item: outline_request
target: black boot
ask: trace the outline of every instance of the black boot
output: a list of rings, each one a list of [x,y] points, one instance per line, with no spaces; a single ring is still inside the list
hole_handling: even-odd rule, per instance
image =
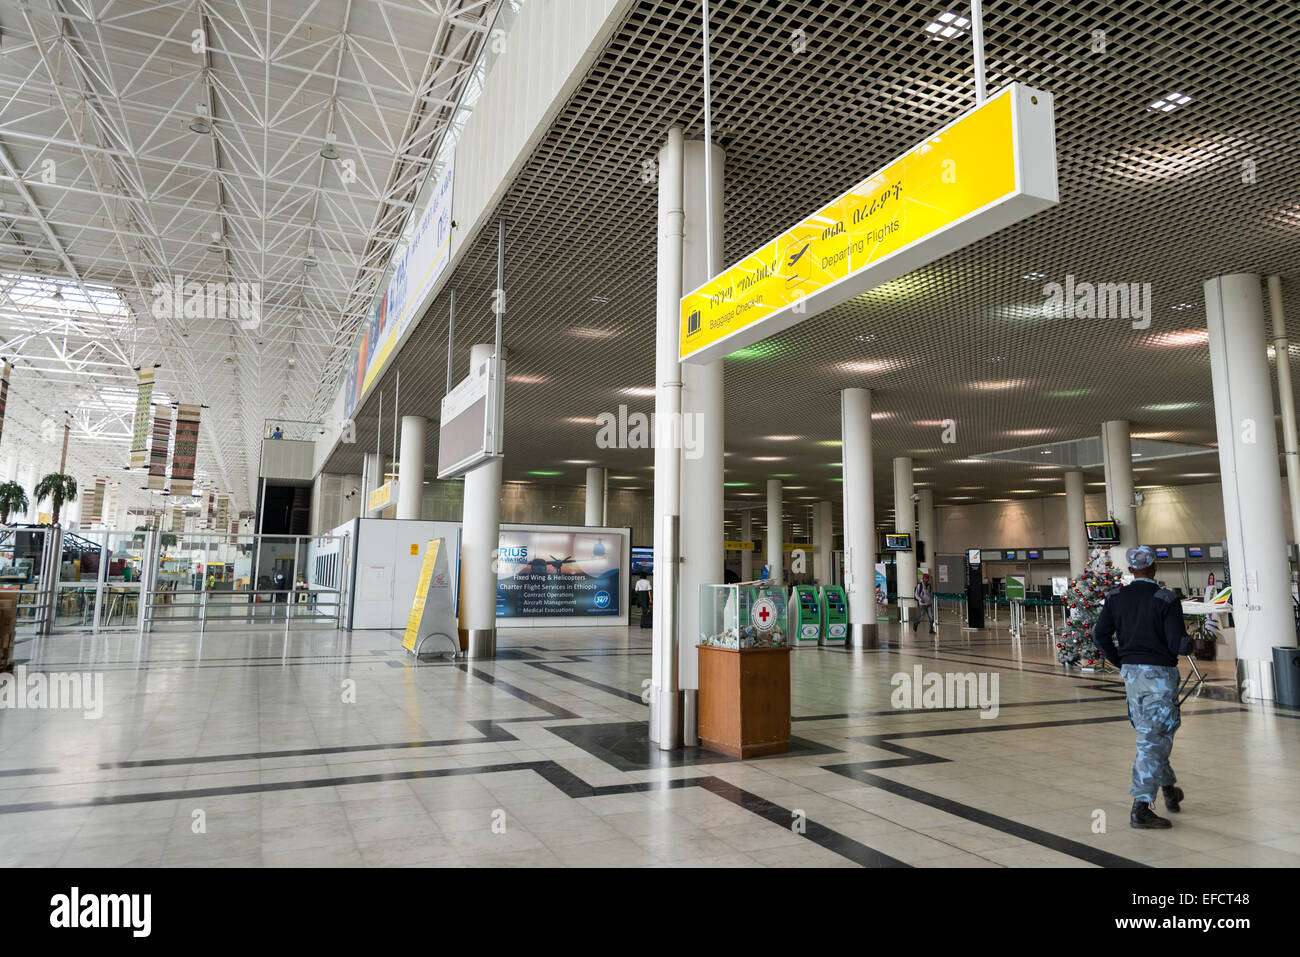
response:
[[[1184,791],[1175,785],[1162,786],[1162,790],[1165,804],[1167,810],[1172,813],[1176,813],[1180,811],[1180,804],[1184,797]]]
[[[1172,827],[1171,822],[1156,815],[1148,803],[1139,799],[1133,802],[1130,818],[1131,827],[1139,829],[1160,829]]]

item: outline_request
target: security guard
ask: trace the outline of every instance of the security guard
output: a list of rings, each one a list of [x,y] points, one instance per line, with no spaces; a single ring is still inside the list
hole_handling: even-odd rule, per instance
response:
[[[1176,595],[1155,582],[1155,556],[1152,547],[1141,545],[1127,549],[1126,557],[1133,582],[1110,593],[1105,600],[1094,631],[1093,642],[1109,662],[1119,667],[1125,683],[1130,722],[1137,732],[1137,750],[1130,792],[1134,799],[1130,817],[1132,828],[1169,828],[1172,822],[1155,814],[1152,808],[1157,788],[1162,790],[1167,811],[1178,812],[1184,796],[1169,761],[1174,734],[1180,725],[1178,656],[1186,652],[1191,641],[1184,628],[1181,604]]]

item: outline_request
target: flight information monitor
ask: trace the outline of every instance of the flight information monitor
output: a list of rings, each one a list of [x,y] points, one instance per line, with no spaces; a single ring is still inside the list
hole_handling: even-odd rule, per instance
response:
[[[1112,521],[1098,521],[1094,522],[1086,522],[1087,540],[1093,544],[1118,544],[1120,540],[1116,523]]]
[[[912,547],[911,537],[910,533],[886,533],[885,538],[885,550],[892,551],[910,551]]]

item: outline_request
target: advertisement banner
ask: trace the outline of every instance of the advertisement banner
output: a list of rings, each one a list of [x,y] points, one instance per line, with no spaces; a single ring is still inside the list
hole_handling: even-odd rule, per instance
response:
[[[412,653],[416,653],[421,639],[435,635],[442,635],[455,644],[458,640],[451,596],[451,577],[448,570],[446,540],[441,538],[428,540],[402,642],[403,648]]]
[[[172,426],[172,411],[169,406],[158,404],[154,411],[147,488],[158,490],[164,489],[166,482],[166,472]]]
[[[151,421],[152,401],[155,373],[151,367],[138,370],[138,384],[137,403],[133,426],[133,437],[130,452],[130,469],[144,469],[148,464],[148,445]]]
[[[11,365],[6,359],[3,363],[3,368],[0,372],[0,436],[2,436],[10,377]]]
[[[394,253],[392,274],[384,293],[375,304],[354,352],[345,387],[344,415],[349,418],[382,372],[397,343],[420,312],[419,307],[447,266],[451,257],[451,206],[454,177],[454,154],[436,181],[426,206]]]
[[[888,604],[888,591],[886,569],[885,563],[875,563],[876,598],[878,604]]]
[[[598,533],[523,531],[501,530],[499,542],[497,618],[518,618],[618,616],[622,613],[620,571],[622,537]]]
[[[191,496],[193,489],[193,482],[195,471],[201,407],[197,405],[180,404],[177,409],[171,476],[170,493],[175,496]]]

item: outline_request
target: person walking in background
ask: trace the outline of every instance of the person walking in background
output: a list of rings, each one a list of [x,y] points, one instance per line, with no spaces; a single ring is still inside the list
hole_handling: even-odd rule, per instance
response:
[[[650,619],[650,610],[652,603],[652,586],[645,573],[641,573],[635,585],[635,603],[640,612],[640,624],[642,628],[651,627],[648,623]]]
[[[916,632],[923,617],[929,618],[929,631],[932,635],[937,632],[933,611],[933,595],[928,572],[923,574],[914,591],[914,597],[918,605],[918,614],[911,629]]]
[[[1141,545],[1126,550],[1127,563],[1134,580],[1128,585],[1110,592],[1104,602],[1093,633],[1093,642],[1106,659],[1119,668],[1125,684],[1129,719],[1137,734],[1137,751],[1132,773],[1130,793],[1134,799],[1130,817],[1131,827],[1143,829],[1169,828],[1172,822],[1155,814],[1153,808],[1157,789],[1162,790],[1167,811],[1178,813],[1185,793],[1176,784],[1176,777],[1169,760],[1175,733],[1181,722],[1178,694],[1181,676],[1176,661],[1191,646],[1183,621],[1181,602],[1173,592],[1160,586],[1155,580],[1156,566],[1153,548]]]

